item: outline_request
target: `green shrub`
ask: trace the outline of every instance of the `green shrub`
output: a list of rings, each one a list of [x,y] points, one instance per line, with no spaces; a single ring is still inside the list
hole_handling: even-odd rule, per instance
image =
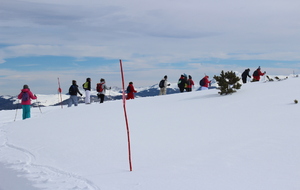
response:
[[[221,76],[216,76],[216,74],[213,78],[217,81],[219,87],[217,88],[220,90],[219,94],[221,95],[225,94],[225,95],[233,93],[237,91],[234,89],[240,89],[242,85],[239,83],[240,79],[240,78],[236,76],[235,72],[232,71],[224,73],[223,69],[220,75]]]

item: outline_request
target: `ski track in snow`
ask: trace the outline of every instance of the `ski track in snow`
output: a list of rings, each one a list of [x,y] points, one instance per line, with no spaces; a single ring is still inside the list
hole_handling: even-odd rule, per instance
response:
[[[29,180],[34,182],[36,187],[44,189],[54,190],[52,189],[61,190],[102,190],[92,182],[78,175],[49,166],[44,165],[34,164],[36,158],[34,154],[27,150],[9,143],[5,135],[6,131],[0,130],[0,161],[5,157],[5,151],[12,152],[12,151],[16,154],[20,154],[20,153],[26,157],[26,161],[19,160],[12,163],[8,163],[9,167],[13,169],[19,171],[29,179]],[[48,185],[42,185],[46,183]]]

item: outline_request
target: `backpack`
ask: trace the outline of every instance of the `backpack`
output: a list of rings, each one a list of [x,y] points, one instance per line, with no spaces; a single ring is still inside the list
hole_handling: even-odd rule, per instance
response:
[[[29,99],[29,94],[27,92],[23,92],[22,97],[22,101],[28,101]]]
[[[205,78],[202,78],[199,83],[201,87],[202,86],[205,86]]]
[[[84,89],[88,89],[88,82],[86,82],[82,85]]]
[[[104,84],[102,83],[97,83],[97,87],[96,88],[97,92],[102,92],[103,90],[102,85]]]
[[[127,93],[130,93],[130,86],[128,86],[127,89]]]
[[[165,82],[166,81],[162,79],[159,84],[160,89],[161,88],[162,88],[166,87],[164,86]]]
[[[253,74],[253,76],[259,76],[259,74],[257,70],[255,70]]]

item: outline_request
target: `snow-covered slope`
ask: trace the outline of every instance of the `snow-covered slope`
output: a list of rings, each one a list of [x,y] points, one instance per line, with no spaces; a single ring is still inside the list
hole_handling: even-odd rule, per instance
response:
[[[21,120],[21,109],[17,113],[17,121],[13,122],[16,111],[0,111],[0,162],[8,167],[20,172],[21,177],[29,179],[35,188],[54,190],[75,190],[79,189],[98,190],[180,190],[184,189],[195,190],[203,189],[208,190],[231,190],[235,189],[250,190],[293,190],[300,189],[300,148],[300,129],[298,125],[299,105],[294,103],[294,99],[300,99],[300,78],[290,78],[286,80],[263,83],[250,83],[243,85],[239,91],[231,95],[223,96],[218,95],[218,90],[201,91],[135,99],[126,102],[130,131],[133,172],[129,171],[126,130],[122,104],[121,100],[111,101],[101,104],[97,103],[62,109],[58,106],[42,108],[42,113],[36,108],[32,108],[32,118],[27,120]],[[0,181],[0,188],[8,187],[12,190],[16,179],[9,179],[4,181]],[[22,190],[31,190],[30,186]],[[0,169],[0,176],[4,175]]]

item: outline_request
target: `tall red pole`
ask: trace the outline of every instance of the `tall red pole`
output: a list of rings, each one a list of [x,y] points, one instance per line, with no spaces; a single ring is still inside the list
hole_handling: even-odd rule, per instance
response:
[[[123,103],[124,113],[126,125],[127,132],[128,146],[129,162],[130,171],[132,171],[131,153],[130,139],[130,135],[128,122],[126,108],[126,103],[125,92],[124,77],[122,64],[122,60],[120,60],[120,67],[121,71],[122,83],[123,95],[122,93]]]
[[[63,108],[62,101],[62,93],[61,95],[62,91],[62,88],[61,90],[59,78],[58,79],[58,87],[59,85],[58,91],[60,96],[61,102],[61,108]]]

